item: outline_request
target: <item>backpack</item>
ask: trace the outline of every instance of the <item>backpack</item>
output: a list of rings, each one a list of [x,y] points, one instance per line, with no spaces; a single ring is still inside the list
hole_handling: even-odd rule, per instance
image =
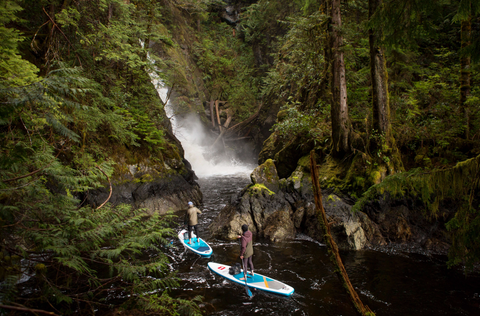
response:
[[[234,275],[241,273],[241,265],[239,263],[235,263],[235,265],[231,266],[229,269],[229,274]]]

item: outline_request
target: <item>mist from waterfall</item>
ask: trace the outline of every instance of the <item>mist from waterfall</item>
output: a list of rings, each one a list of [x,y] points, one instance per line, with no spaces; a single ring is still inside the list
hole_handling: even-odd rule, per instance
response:
[[[256,166],[252,164],[244,163],[233,157],[210,157],[212,152],[210,146],[213,142],[212,137],[195,114],[191,114],[184,118],[175,115],[175,112],[170,100],[167,100],[168,90],[160,79],[156,79],[152,76],[152,81],[155,85],[160,97],[165,104],[165,111],[172,124],[173,133],[181,143],[185,153],[185,159],[190,163],[195,174],[200,178],[223,175],[232,175],[236,174],[248,176]],[[210,158],[207,161],[206,157]]]

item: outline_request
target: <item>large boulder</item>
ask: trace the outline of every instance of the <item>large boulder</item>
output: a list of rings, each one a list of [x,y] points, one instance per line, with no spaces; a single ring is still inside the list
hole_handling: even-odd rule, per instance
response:
[[[187,209],[187,202],[191,201],[198,205],[202,203],[203,196],[199,186],[196,181],[196,177],[187,160],[178,160],[172,159],[166,160],[161,168],[164,172],[159,172],[155,166],[151,164],[147,164],[127,165],[122,168],[116,168],[124,172],[117,171],[112,182],[112,192],[110,197],[110,190],[108,185],[103,188],[90,191],[86,197],[86,201],[94,207],[98,206],[108,199],[108,202],[114,205],[123,204],[129,204],[136,208],[145,208],[148,214],[152,214],[156,212],[163,214],[169,211],[177,211]]]
[[[379,236],[377,227],[364,213],[360,212],[352,213],[352,205],[347,204],[347,203],[335,194],[329,194],[322,198],[324,208],[325,208],[330,226],[331,231],[338,246],[343,249],[351,249],[358,250],[362,249],[375,237]],[[380,236],[380,242],[384,242],[383,241]]]
[[[279,190],[279,179],[275,165],[271,159],[267,159],[263,164],[261,168],[255,168],[251,174],[250,177],[252,184],[257,185],[255,184],[263,185],[269,190],[276,194]]]
[[[255,169],[251,175],[252,183],[235,197],[219,214],[209,227],[213,235],[219,238],[234,239],[241,231],[241,224],[248,224],[251,230],[258,236],[270,239],[272,241],[280,241],[295,238],[297,233],[302,232],[318,240],[323,241],[323,236],[314,205],[310,175],[298,167],[288,179],[279,179],[273,161],[269,159]],[[366,215],[360,212],[352,214],[351,210],[352,206],[333,193],[323,196],[323,203],[327,213],[333,235],[340,248],[347,249],[363,249],[367,244],[369,239],[379,235],[377,227],[370,221]]]

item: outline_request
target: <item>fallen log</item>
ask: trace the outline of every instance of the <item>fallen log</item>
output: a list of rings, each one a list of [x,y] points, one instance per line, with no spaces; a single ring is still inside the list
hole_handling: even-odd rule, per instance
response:
[[[233,114],[231,110],[229,109],[227,109],[227,119],[224,125],[224,128],[222,128],[219,125],[221,133],[220,134],[214,142],[211,147],[214,147],[219,140],[222,139],[223,142],[222,136],[226,133],[226,132],[228,129],[228,127],[233,117]],[[223,141],[224,147],[225,145]],[[218,116],[218,113],[217,114]]]
[[[340,256],[338,247],[331,234],[330,229],[330,225],[328,222],[325,211],[323,207],[321,191],[314,150],[312,150],[310,154],[310,163],[312,182],[312,186],[316,209],[316,214],[323,231],[325,240],[328,247],[328,251],[330,255],[330,259],[334,265],[337,275],[347,291],[358,313],[363,316],[373,316],[375,315],[368,306],[364,305],[350,281],[347,273]]]
[[[213,129],[215,126],[214,111],[214,102],[215,101],[211,100],[209,106],[210,104],[210,112],[212,124]]]
[[[257,109],[256,113],[251,116],[245,120],[227,129],[228,128],[221,128],[221,132],[220,134],[211,146],[212,147],[214,147],[219,140],[222,139],[223,135],[228,134],[226,135],[231,135],[236,131],[240,131],[256,118],[259,114],[260,110],[262,106],[261,102],[258,109]],[[227,112],[227,118],[226,127],[230,124],[231,119],[233,118],[233,114],[231,112]]]
[[[229,138],[225,138],[224,136],[224,140],[227,141],[237,141],[246,139],[250,139],[253,137],[249,136],[244,136],[246,137]]]

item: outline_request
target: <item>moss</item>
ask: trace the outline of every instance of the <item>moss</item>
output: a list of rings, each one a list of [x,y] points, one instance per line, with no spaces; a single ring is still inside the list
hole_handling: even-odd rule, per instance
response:
[[[267,188],[265,185],[256,183],[258,184],[253,185],[248,188],[250,195],[259,194],[262,190],[266,190],[269,195],[274,195],[275,193]]]
[[[288,111],[286,110],[280,110],[277,114],[277,122],[279,123],[283,121],[287,118],[288,114]]]
[[[297,165],[301,168],[300,171],[303,171],[310,172],[310,159],[309,155],[306,155],[304,156],[298,160]]]
[[[259,164],[263,164],[266,160],[270,158],[270,159],[274,157],[275,150],[275,146],[276,138],[275,133],[273,133],[264,141],[261,152],[260,151],[258,160]]]
[[[381,182],[381,175],[380,171],[376,170],[377,171],[373,171],[370,175],[370,178],[373,183],[377,184]]]
[[[320,166],[318,172],[320,181],[322,186],[327,187],[338,187],[342,186],[342,181],[339,179],[343,178],[346,173],[345,166],[340,163],[334,159],[329,155],[323,162]]]
[[[45,273],[47,269],[45,265],[46,264],[39,263],[35,265],[35,271],[40,274],[44,274]]]
[[[143,175],[138,179],[136,179],[136,182],[142,182],[140,183],[150,182],[154,180],[154,178],[150,173],[149,175],[148,173]]]
[[[275,177],[273,170],[277,170],[275,169],[275,165],[272,159],[267,159],[263,165],[263,170],[265,175],[268,182],[271,182],[279,179],[274,179]]]
[[[330,194],[329,196],[328,194],[327,201],[334,201],[332,202],[338,201],[341,199],[339,198],[334,195]]]

